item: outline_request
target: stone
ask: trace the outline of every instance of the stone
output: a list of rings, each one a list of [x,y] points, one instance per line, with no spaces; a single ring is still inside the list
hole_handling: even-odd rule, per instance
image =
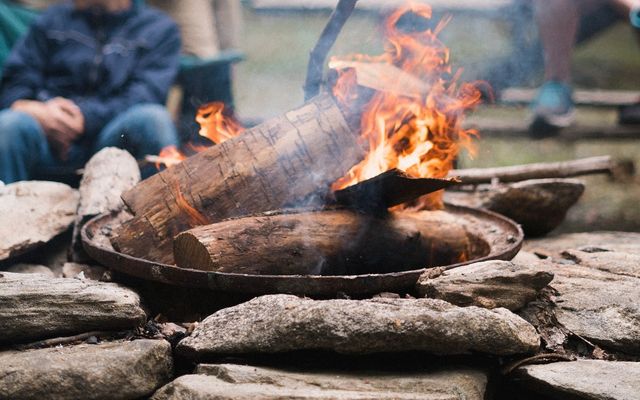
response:
[[[70,255],[71,261],[82,262],[87,262],[91,260],[82,247],[81,236],[81,231],[86,222],[97,215],[108,212],[114,212],[124,208],[124,204],[121,198],[122,193],[134,187],[141,179],[140,169],[136,160],[130,153],[124,150],[112,147],[107,147],[99,151],[86,163],[79,189],[80,198],[74,225]]]
[[[437,354],[463,354],[474,352],[502,355],[518,354],[535,352],[539,347],[539,338],[533,326],[509,311],[501,308],[490,310],[474,307],[458,307],[437,299],[393,299],[379,298],[367,300],[312,300],[289,295],[269,295],[256,298],[248,302],[218,311],[202,321],[191,335],[178,343],[177,350],[188,357],[199,358],[210,355],[252,353],[273,353],[300,350],[326,350],[349,354],[362,354],[386,352],[421,351]]]
[[[468,306],[473,305],[490,309],[499,307],[503,307],[513,311],[521,308],[531,301],[535,300],[539,291],[553,280],[553,274],[535,267],[522,264],[518,265],[508,261],[493,260],[471,264],[445,271],[437,277],[431,277],[427,272],[419,278],[416,288],[418,293],[424,297],[440,299],[459,306]]]
[[[564,398],[596,400],[628,400],[640,398],[640,362],[618,362],[595,360],[579,360],[572,362],[561,362],[542,365],[531,365],[519,368],[516,372],[516,378],[518,382],[541,394],[558,398]]]
[[[507,184],[479,185],[474,192],[445,192],[445,200],[454,204],[479,208],[484,208],[505,215],[520,224],[527,235],[536,236],[544,235],[559,226],[565,218],[567,212],[579,199],[584,191],[584,183],[575,179],[536,179]]]
[[[297,371],[229,364],[204,364],[197,367],[196,374],[183,376],[162,388],[151,398],[155,400],[196,399],[290,399],[419,399],[428,400],[455,399],[484,400],[488,377],[485,372],[467,367],[451,368],[439,368],[428,371],[407,372],[353,371],[334,370],[326,371]]]
[[[586,250],[598,248],[616,252],[621,252],[640,255],[640,233],[624,232],[614,232],[603,231],[599,232],[581,233],[566,234],[554,236],[550,236],[545,238],[525,241],[523,249],[529,252],[550,256],[557,257],[564,251],[568,249],[582,249]]]
[[[50,278],[36,274],[20,274],[1,272],[0,280],[0,343],[30,341],[64,335],[71,335],[96,330],[108,330],[131,329],[143,323],[146,319],[146,315],[140,303],[140,298],[136,292],[116,284],[65,278]]]
[[[68,230],[74,220],[78,203],[78,192],[67,185],[55,182],[31,181],[13,183],[0,188],[0,261],[8,259],[28,252],[43,245],[58,235]]]
[[[170,380],[172,372],[171,346],[165,340],[149,340],[145,339],[126,342],[114,342],[95,345],[83,344],[65,347],[60,347],[21,351],[8,351],[0,353],[0,398],[13,400],[42,399],[60,400],[69,399],[135,399],[150,395],[158,388]]]
[[[12,266],[7,269],[6,272],[14,273],[39,274],[49,277],[54,277],[54,272],[48,267],[43,265],[33,264],[20,263]]]
[[[577,264],[553,264],[554,281],[552,285],[558,292],[554,300],[556,305],[555,314],[558,322],[570,331],[599,345],[606,349],[611,349],[627,353],[640,354],[640,279],[628,275],[609,272]]]
[[[83,278],[93,280],[104,280],[102,279],[107,269],[100,266],[83,264],[70,262],[68,262],[63,265],[62,270],[63,277],[68,278],[74,278],[79,277],[81,273]]]
[[[583,247],[585,251],[570,249],[562,252],[562,257],[584,267],[591,268],[620,275],[636,278],[640,278],[640,254],[634,254],[622,252],[616,252],[604,250],[597,248],[591,248]]]

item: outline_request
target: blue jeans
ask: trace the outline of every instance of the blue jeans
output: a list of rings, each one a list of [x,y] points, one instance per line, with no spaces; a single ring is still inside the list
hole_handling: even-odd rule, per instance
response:
[[[79,144],[72,145],[67,161],[59,160],[52,152],[42,129],[37,121],[28,114],[7,109],[0,112],[0,180],[6,183],[31,179],[35,176],[62,169],[70,171],[83,166],[91,156],[101,149],[110,146],[125,149],[138,159],[149,154],[158,154],[163,147],[178,144],[177,132],[165,107],[155,104],[137,105],[117,116],[103,128],[91,145]]]

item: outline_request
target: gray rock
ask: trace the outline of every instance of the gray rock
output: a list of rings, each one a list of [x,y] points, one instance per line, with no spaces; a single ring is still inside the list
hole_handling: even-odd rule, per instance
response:
[[[347,371],[291,371],[268,368],[227,364],[205,365],[199,365],[195,375],[182,376],[161,389],[153,396],[153,400],[198,399],[288,399],[421,399],[428,400],[457,399],[480,400],[484,399],[488,376],[482,371],[464,367],[458,369],[442,368],[430,371],[394,373],[395,372]]]
[[[574,250],[567,250],[561,253],[563,257],[581,266],[600,270],[617,274],[636,278],[640,278],[640,252],[636,254],[621,252],[603,251],[598,248],[582,248],[588,251]]]
[[[556,306],[555,313],[557,321],[572,332],[598,344],[605,348],[612,349],[628,353],[640,353],[640,279],[626,275],[603,271],[599,269],[579,265],[563,264],[554,264],[553,272],[555,277],[552,285],[559,293],[555,299]]]
[[[445,199],[450,203],[491,210],[506,216],[521,224],[524,231],[527,235],[539,236],[547,233],[559,226],[564,219],[568,210],[578,201],[584,191],[584,183],[574,179],[536,179],[513,183],[489,185],[480,185],[475,192],[445,192]]]
[[[78,192],[65,184],[53,182],[30,181],[26,182],[18,182],[4,186],[0,188],[0,261],[25,253],[46,243],[59,234],[67,230],[74,220],[78,202]]]
[[[532,266],[522,265],[516,265],[512,262],[495,260],[485,262],[475,263],[445,271],[441,275],[433,277],[428,271],[421,276],[416,287],[419,294],[425,297],[440,299],[459,306],[468,306],[473,305],[486,308],[504,307],[510,310],[517,310],[534,300],[541,289],[549,284],[553,278],[553,274]]]
[[[560,253],[568,249],[605,249],[610,251],[621,252],[640,255],[640,233],[620,232],[604,232],[577,233],[552,236],[541,239],[525,241],[523,249],[530,252],[540,253],[555,257],[559,257]]]
[[[49,268],[47,266],[35,264],[31,264],[19,263],[21,264],[16,264],[8,268],[6,272],[14,273],[33,274],[40,274],[49,277],[54,277],[54,272]]]
[[[256,298],[246,303],[219,311],[203,320],[191,335],[180,342],[176,350],[192,357],[220,354],[247,353],[271,353],[307,349],[331,350],[340,353],[362,354],[382,352],[411,351],[422,351],[438,354],[464,354],[472,351],[502,355],[535,352],[539,345],[539,338],[533,326],[506,309],[488,310],[476,307],[461,308],[440,300],[430,299],[325,300],[321,301],[300,298],[290,295],[270,295]]]
[[[50,399],[54,400],[75,399],[135,399],[152,394],[154,390],[170,380],[172,372],[171,348],[168,342],[161,340],[137,340],[130,342],[107,343],[98,345],[80,345],[23,351],[9,351],[0,353],[0,398],[16,400],[29,399]]]
[[[128,329],[138,326],[146,319],[146,315],[140,304],[140,297],[133,291],[113,283],[105,283],[86,280],[59,278],[50,278],[36,274],[18,274],[1,272],[0,280],[0,342],[31,341],[55,336],[75,334],[95,330],[105,330]]]
[[[640,362],[614,362],[595,360],[580,360],[573,362],[562,362],[543,365],[532,365],[519,368],[516,373],[519,381],[540,393],[558,398],[574,398],[594,400],[625,400],[640,399]]]

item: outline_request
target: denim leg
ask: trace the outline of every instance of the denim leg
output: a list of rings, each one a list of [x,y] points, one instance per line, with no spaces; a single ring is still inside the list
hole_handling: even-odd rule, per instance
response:
[[[95,145],[94,153],[105,147],[116,147],[128,150],[135,158],[140,158],[146,155],[157,155],[163,147],[178,144],[178,138],[175,127],[165,107],[157,104],[145,104],[135,106],[114,118],[98,135]]]
[[[7,109],[0,111],[0,180],[6,183],[10,183],[22,180],[31,179],[38,165],[43,163],[48,164],[53,162],[53,157],[51,153],[45,136],[38,122],[31,116],[25,113]]]

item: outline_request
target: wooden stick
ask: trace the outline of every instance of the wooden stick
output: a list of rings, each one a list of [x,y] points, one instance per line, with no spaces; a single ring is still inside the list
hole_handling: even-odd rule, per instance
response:
[[[310,55],[304,87],[305,102],[319,94],[320,86],[322,82],[323,70],[324,64],[328,53],[347,20],[355,7],[357,0],[339,0],[335,10],[332,13],[327,24],[323,30],[318,41],[310,53]]]
[[[395,272],[454,263],[459,261],[461,257],[468,257],[471,239],[463,228],[441,212],[405,213],[393,213],[382,219],[347,210],[333,210],[239,218],[192,229],[177,236],[174,242],[175,261],[179,267],[231,273],[277,275],[342,275]]]
[[[110,337],[122,334],[122,332],[110,331],[91,331],[89,332],[83,333],[72,336],[64,337],[60,337],[49,339],[39,341],[19,346],[18,349],[23,350],[58,346],[60,345],[71,344],[76,342],[85,340],[93,336],[98,337]]]
[[[596,174],[612,174],[616,169],[616,163],[612,160],[610,156],[598,156],[562,162],[542,163],[528,164],[494,168],[480,168],[456,170],[452,170],[448,176],[460,178],[461,184],[472,184],[491,183],[495,181],[506,182],[515,182],[533,179],[560,178],[566,178],[585,175]]]

